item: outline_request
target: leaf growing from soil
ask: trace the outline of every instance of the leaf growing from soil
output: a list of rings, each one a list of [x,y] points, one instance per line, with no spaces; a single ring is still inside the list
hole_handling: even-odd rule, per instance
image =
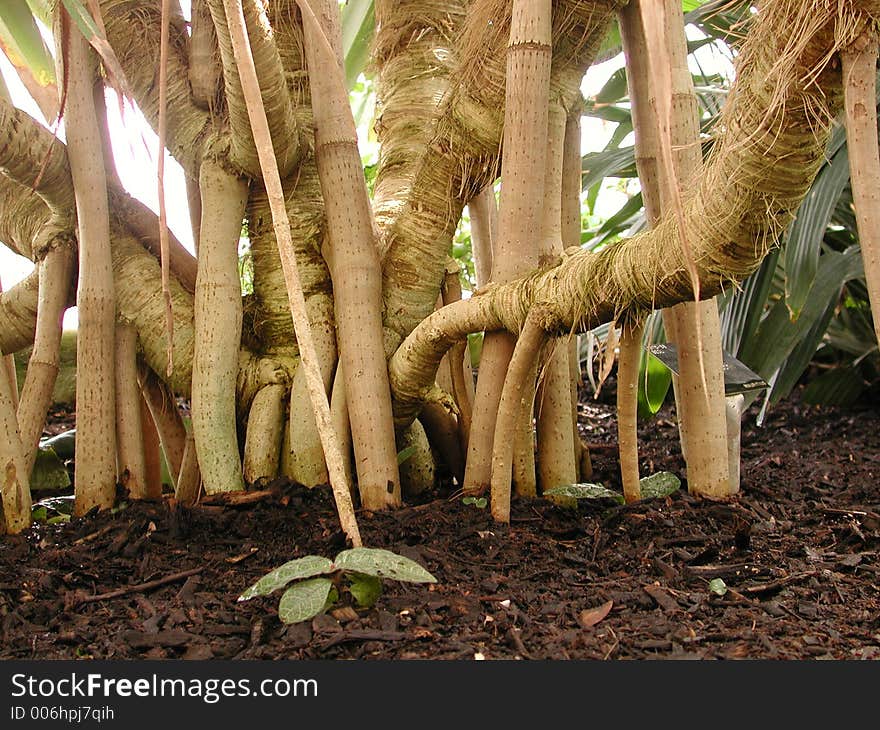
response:
[[[621,504],[624,504],[624,497],[619,493],[609,489],[600,484],[583,483],[559,486],[544,492],[545,496],[575,499],[598,499],[607,498],[612,499]]]
[[[325,578],[313,578],[295,584],[286,590],[279,603],[278,612],[279,619],[284,623],[291,624],[307,620],[322,612],[326,607],[333,585],[332,580]]]
[[[379,578],[388,578],[396,580],[419,583],[436,583],[437,579],[416,562],[404,557],[383,549],[367,548],[360,547],[344,551],[338,554],[335,561],[335,568],[361,573]]]
[[[302,558],[290,561],[277,568],[264,576],[242,593],[238,600],[245,601],[258,596],[266,595],[285,586],[294,580],[307,578],[328,573],[333,570],[333,563],[328,559],[321,556],[307,556]]]
[[[641,499],[663,498],[672,494],[680,488],[681,482],[679,478],[672,473],[664,471],[642,478],[639,483],[641,495]]]
[[[719,596],[724,596],[728,592],[728,588],[722,578],[715,578],[709,582],[709,591]]]
[[[352,573],[350,576],[351,584],[349,589],[359,607],[368,608],[374,605],[381,594],[382,588],[381,580],[376,577],[360,573]]]

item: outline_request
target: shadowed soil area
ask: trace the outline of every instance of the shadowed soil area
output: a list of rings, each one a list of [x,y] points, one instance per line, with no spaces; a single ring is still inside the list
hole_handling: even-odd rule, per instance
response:
[[[771,411],[764,428],[755,427],[755,407],[744,417],[741,495],[728,502],[703,501],[680,490],[672,496],[621,507],[612,500],[582,501],[576,510],[539,501],[514,501],[510,528],[494,525],[488,512],[446,491],[429,496],[427,502],[385,514],[358,513],[365,546],[387,548],[420,562],[439,579],[436,585],[416,585],[387,581],[376,606],[365,611],[344,606],[305,623],[287,626],[276,618],[279,593],[238,604],[237,596],[264,573],[288,560],[310,554],[332,556],[345,547],[328,487],[309,491],[276,482],[266,498],[243,507],[198,506],[187,510],[169,503],[130,504],[116,514],[103,513],[59,525],[39,525],[23,536],[0,539],[0,659],[122,658],[637,659],[676,658],[725,659],[762,658],[880,659],[880,487],[880,410],[874,402],[849,410],[806,408],[795,398]],[[581,431],[592,447],[595,481],[619,490],[612,397],[606,390],[601,402],[582,400]],[[669,407],[640,427],[642,475],[664,470],[684,474]],[[728,587],[723,596],[709,589],[717,577]]]

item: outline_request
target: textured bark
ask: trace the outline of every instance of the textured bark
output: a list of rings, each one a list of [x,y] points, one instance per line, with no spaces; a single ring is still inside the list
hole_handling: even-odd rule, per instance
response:
[[[561,338],[555,342],[548,359],[541,366],[535,411],[537,439],[537,469],[538,485],[545,490],[577,481],[575,442],[575,429],[572,423],[572,380],[569,338]],[[544,212],[538,246],[539,264],[545,266],[557,261],[563,252],[562,229],[563,173],[564,148],[567,114],[560,103],[550,103],[546,152]]]
[[[507,61],[502,177],[498,239],[493,251],[492,280],[499,283],[508,282],[534,268],[538,262],[536,242],[540,234],[544,201],[544,158],[546,151],[551,62],[551,5],[549,1],[530,4],[514,0]],[[503,383],[516,339],[506,332],[486,333],[481,356],[465,475],[465,490],[480,491],[490,483],[492,467],[493,438]]]
[[[737,61],[739,74],[723,110],[717,139],[703,176],[689,189],[684,211],[704,296],[713,296],[732,281],[740,281],[754,271],[791,220],[824,161],[824,150],[834,117],[842,107],[841,72],[829,63],[834,51],[853,39],[870,19],[854,11],[840,18],[827,7],[819,14],[814,7],[781,2],[762,5],[762,19],[754,23]],[[688,266],[681,249],[675,217],[664,217],[657,227],[595,253],[584,250],[568,254],[558,266],[488,290],[427,317],[400,347],[390,362],[390,376],[395,398],[395,417],[399,427],[415,416],[422,402],[437,397],[432,386],[439,359],[449,346],[470,332],[491,328],[519,332],[532,304],[541,302],[546,312],[542,326],[551,334],[590,329],[612,319],[620,321],[689,299],[693,293]],[[791,36],[786,28],[800,27],[804,31]]]
[[[670,64],[670,120],[657,119],[656,83],[650,84],[649,67],[659,61],[650,56],[646,42],[647,30],[643,25],[647,6],[642,0],[634,0],[621,14],[621,27],[632,69],[627,78],[631,89],[634,124],[639,131],[640,163],[646,172],[642,187],[644,199],[651,200],[648,215],[651,224],[655,226],[662,211],[672,211],[677,193],[671,188],[677,184],[683,192],[697,179],[702,168],[698,105],[687,63],[687,51],[680,5],[668,0],[662,0],[661,25],[652,32],[660,33]],[[691,492],[722,496],[730,493],[726,417],[719,318],[716,300],[697,302],[684,302],[664,312],[664,321],[671,340],[678,345],[679,369],[676,390],[682,448],[688,467],[688,487]],[[668,180],[661,162],[663,154],[672,154],[677,180]],[[668,122],[671,150],[662,151],[667,139],[657,129]],[[655,130],[646,134],[642,131],[652,124]],[[647,162],[653,156],[655,163]]]
[[[66,128],[68,155],[75,193],[78,227],[79,255],[77,365],[76,397],[77,419],[75,494],[75,514],[82,515],[95,507],[105,509],[112,507],[115,500],[116,462],[114,346],[116,308],[110,240],[110,228],[105,169],[101,149],[101,140],[92,91],[95,69],[87,40],[69,28],[69,40],[64,57],[64,74],[67,79]]]
[[[306,23],[305,43],[316,128],[315,155],[325,206],[330,247],[329,259],[334,290],[339,355],[346,378],[346,395],[354,445],[358,486],[363,507],[373,510],[400,504],[401,499],[390,398],[382,336],[381,294],[382,284],[378,253],[374,236],[372,213],[357,145],[357,136],[341,74],[341,59],[327,56],[329,49],[320,42],[319,28]],[[328,38],[339,38],[338,7],[334,0],[317,4],[328,20],[324,28]]]
[[[619,345],[619,354],[617,374],[617,405],[618,427],[619,459],[623,491],[627,504],[640,499],[637,423],[638,395],[638,377],[643,327],[639,325],[634,327],[624,326]]]
[[[236,392],[242,319],[241,286],[238,271],[238,245],[248,192],[247,183],[213,161],[205,160],[201,164],[200,183],[203,210],[212,210],[212,215],[203,215],[200,236],[199,263],[194,304],[195,344],[193,359],[192,394],[192,417],[200,470],[207,494],[243,489],[243,485],[236,429]]]
[[[125,486],[133,499],[158,499],[161,495],[161,488],[155,492],[155,485],[148,484],[145,458],[143,428],[141,416],[141,392],[138,384],[136,359],[137,335],[131,323],[119,322],[116,327],[116,360],[115,365],[116,387],[116,402],[117,466],[119,482]]]
[[[876,67],[878,54],[877,35],[866,33],[842,53],[847,135],[853,196],[860,244],[876,336],[880,343],[880,214],[877,207],[880,202],[880,153],[878,149],[876,105]]]

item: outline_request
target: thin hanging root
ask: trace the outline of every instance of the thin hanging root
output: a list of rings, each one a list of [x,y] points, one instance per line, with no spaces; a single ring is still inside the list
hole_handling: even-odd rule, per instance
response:
[[[173,314],[170,287],[170,249],[165,196],[164,156],[167,134],[167,106],[168,84],[167,77],[170,11],[170,0],[162,0],[160,28],[159,97],[158,132],[158,151],[157,156],[158,172],[157,177],[159,208],[159,228],[162,292],[165,303],[166,335],[167,339],[167,375],[171,376],[173,369]]]
[[[332,425],[329,405],[324,387],[296,262],[293,256],[293,245],[280,177],[254,65],[246,32],[240,0],[223,0],[235,57],[238,64],[244,94],[269,201],[291,307],[291,312],[302,361],[308,377],[309,392],[324,450],[337,510],[342,528],[354,546],[361,546],[361,539],[346,478],[340,443]]]
[[[876,35],[865,33],[841,53],[845,101],[847,135],[853,195],[860,244],[876,336],[880,343],[880,152],[878,148],[878,137],[876,107],[876,67],[878,56],[878,41]]]
[[[543,344],[548,336],[541,325],[541,307],[537,306],[532,309],[518,338],[504,384],[496,421],[492,459],[491,492],[491,512],[495,520],[504,523],[510,523],[511,480],[515,434],[522,406],[522,402]]]
[[[617,377],[617,404],[619,457],[624,496],[628,504],[641,499],[639,480],[637,421],[638,389],[638,378],[643,326],[641,323],[634,326],[623,325],[623,331],[619,344],[619,355]]]

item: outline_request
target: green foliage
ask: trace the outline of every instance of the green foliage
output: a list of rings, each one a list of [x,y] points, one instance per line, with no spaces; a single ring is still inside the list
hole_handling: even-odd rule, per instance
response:
[[[728,592],[728,588],[722,578],[716,578],[709,581],[709,591],[719,596],[724,596]]]
[[[44,523],[49,525],[69,522],[73,514],[74,502],[73,495],[67,496],[49,497],[34,503],[32,506],[32,518],[34,522]]]
[[[55,451],[50,447],[38,449],[30,478],[30,487],[32,491],[65,489],[70,486],[71,481],[66,467]]]
[[[0,41],[4,50],[13,62],[27,66],[39,84],[45,86],[54,82],[55,78],[53,58],[41,35],[29,3],[24,0],[3,0],[0,4]]]
[[[560,500],[562,504],[570,504],[582,499],[594,500],[599,499],[611,499],[620,504],[625,502],[623,495],[615,491],[609,489],[600,484],[588,483],[580,483],[576,484],[563,485],[544,491],[544,496],[552,498],[555,500]]]
[[[658,472],[654,474],[640,479],[639,483],[641,499],[664,498],[669,496],[678,490],[681,485],[680,479],[675,475],[669,472]]]
[[[437,579],[415,561],[383,549],[358,547],[340,552],[333,561],[323,557],[312,555],[290,561],[264,576],[241,594],[238,600],[243,601],[269,594],[286,587],[278,608],[279,618],[285,623],[295,623],[309,619],[329,608],[339,600],[341,586],[345,589],[359,607],[366,608],[375,604],[381,594],[382,578],[414,583],[434,583]]]
[[[488,500],[484,497],[467,496],[462,499],[462,503],[465,505],[472,505],[479,509],[484,509],[488,504]]]

